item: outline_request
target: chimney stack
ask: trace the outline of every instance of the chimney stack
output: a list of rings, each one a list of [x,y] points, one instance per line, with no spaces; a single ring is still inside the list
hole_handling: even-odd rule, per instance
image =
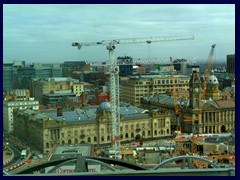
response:
[[[82,98],[82,105],[85,105],[86,103],[86,94],[83,92],[81,96]]]

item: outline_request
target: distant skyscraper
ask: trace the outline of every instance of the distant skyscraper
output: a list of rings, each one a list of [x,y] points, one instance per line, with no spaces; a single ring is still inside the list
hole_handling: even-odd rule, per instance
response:
[[[9,91],[13,90],[13,70],[12,63],[7,63],[3,64],[3,86],[4,90]]]
[[[3,87],[5,91],[10,91],[14,89],[15,87],[16,89],[17,81],[17,70],[20,68],[25,66],[25,62],[23,61],[14,61],[10,63],[4,63],[3,66]]]
[[[231,54],[233,55],[229,55],[225,56],[227,57],[227,72],[230,73],[235,73],[235,54]]]
[[[62,77],[62,69],[61,64],[46,64],[34,63],[29,67],[25,67],[19,68],[17,72],[18,82],[19,86],[16,88],[25,88],[30,89],[31,79],[36,78],[47,78],[58,77]]]

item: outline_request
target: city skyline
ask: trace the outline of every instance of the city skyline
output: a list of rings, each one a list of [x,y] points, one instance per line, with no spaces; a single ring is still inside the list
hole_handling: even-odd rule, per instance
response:
[[[184,35],[194,35],[196,39],[192,40],[154,43],[150,45],[144,44],[131,44],[117,45],[115,53],[115,57],[127,55],[136,58],[169,58],[170,56],[174,58],[191,58],[202,62],[206,61],[212,44],[216,43],[216,51],[214,55],[214,60],[224,62],[227,54],[235,54],[235,4],[158,4],[150,5],[142,4],[94,5],[81,4],[75,5],[35,5],[19,4],[17,5],[3,4],[3,62],[11,62],[14,60],[19,60],[28,62],[51,63],[61,63],[65,61],[104,61],[108,60],[108,52],[105,46],[84,47],[79,51],[75,48],[71,46],[71,42],[95,42],[103,40],[108,40],[130,38],[161,36]]]

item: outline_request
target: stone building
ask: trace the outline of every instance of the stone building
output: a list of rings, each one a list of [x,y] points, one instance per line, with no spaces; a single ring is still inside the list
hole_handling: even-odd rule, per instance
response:
[[[57,111],[48,110],[41,112],[28,109],[26,110],[18,110],[14,111],[14,127],[18,127],[14,129],[14,135],[31,146],[45,153],[50,151],[55,144],[65,145],[63,144],[74,144],[85,143],[99,145],[110,145],[112,137],[111,108],[110,102],[104,101],[97,108],[79,109],[72,111],[66,110],[58,107]],[[121,141],[122,143],[145,139],[162,138],[171,135],[171,129],[170,112],[157,110],[150,111],[130,105],[125,105],[120,107],[120,125]]]
[[[178,97],[177,102],[181,112],[180,116],[181,126],[182,132],[189,133],[218,133],[231,132],[235,127],[235,101],[234,97],[220,97],[221,94],[218,89],[218,82],[217,78],[213,75],[210,76],[207,83],[206,94],[205,98],[206,99],[202,100],[202,83],[199,77],[197,72],[194,72],[191,77],[189,84],[189,98]],[[175,113],[174,108],[175,106],[173,96],[157,94],[141,99],[141,107],[148,109],[152,109],[155,108],[171,110],[172,114],[172,130],[176,129]],[[185,117],[195,118],[199,115],[199,119],[197,120],[187,122]]]

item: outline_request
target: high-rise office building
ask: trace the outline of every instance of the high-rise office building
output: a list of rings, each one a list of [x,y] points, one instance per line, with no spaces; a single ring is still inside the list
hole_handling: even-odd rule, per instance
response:
[[[227,72],[229,73],[233,73],[234,75],[235,71],[235,54],[230,54],[232,55],[228,55],[226,56],[227,60]]]

